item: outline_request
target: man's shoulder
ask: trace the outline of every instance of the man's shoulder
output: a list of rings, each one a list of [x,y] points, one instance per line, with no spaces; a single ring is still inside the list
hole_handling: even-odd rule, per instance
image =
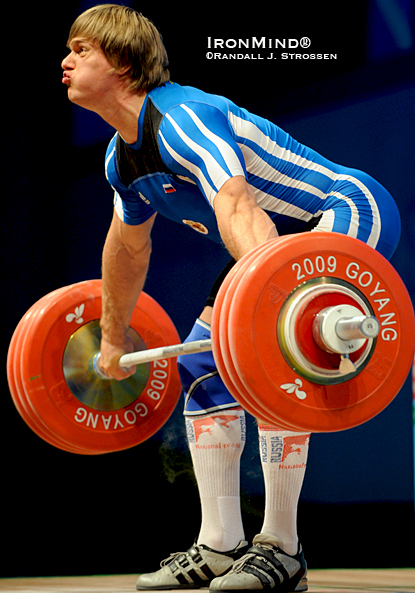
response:
[[[226,98],[211,94],[195,87],[187,86],[182,86],[176,83],[168,82],[150,91],[149,96],[150,100],[162,115],[164,115],[175,108],[187,103],[197,103],[219,107],[223,109],[227,102]]]

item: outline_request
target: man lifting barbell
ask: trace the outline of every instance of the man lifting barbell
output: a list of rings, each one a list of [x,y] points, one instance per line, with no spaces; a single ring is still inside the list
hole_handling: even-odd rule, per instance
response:
[[[69,55],[62,62],[69,100],[102,116],[117,132],[107,148],[106,174],[115,191],[114,214],[103,251],[103,293],[101,366],[107,375],[122,381],[136,370],[119,367],[120,356],[134,349],[126,333],[134,306],[144,286],[151,250],[151,229],[157,212],[225,245],[233,259],[220,276],[187,340],[209,339],[215,295],[234,262],[280,235],[325,231],[353,236],[390,259],[400,239],[400,221],[397,207],[388,192],[367,174],[335,164],[297,142],[275,125],[241,109],[228,100],[170,82],[167,55],[158,31],[146,18],[129,8],[116,5],[101,5],[88,10],[76,19],[68,38]],[[176,554],[162,563],[161,570],[138,577],[137,589],[170,589],[206,587],[222,591],[252,590],[307,591],[306,564],[297,536],[296,513],[307,460],[309,433],[280,429],[259,417],[260,456],[266,488],[264,525],[248,551],[241,517],[239,495],[239,463],[245,440],[245,413],[218,376],[215,361],[210,351],[179,358],[178,364],[186,399],[185,408],[186,429],[202,505],[202,523],[197,542],[185,553]]]

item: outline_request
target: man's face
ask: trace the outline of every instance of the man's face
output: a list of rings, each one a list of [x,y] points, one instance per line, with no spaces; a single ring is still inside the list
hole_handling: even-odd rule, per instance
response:
[[[66,58],[62,61],[63,75],[62,83],[67,85],[68,89],[68,98],[73,102],[87,109],[99,112],[105,104],[105,100],[109,98],[109,92],[114,84],[120,85],[119,78],[103,52],[97,43],[82,37],[75,37],[70,41],[69,46],[70,52]]]

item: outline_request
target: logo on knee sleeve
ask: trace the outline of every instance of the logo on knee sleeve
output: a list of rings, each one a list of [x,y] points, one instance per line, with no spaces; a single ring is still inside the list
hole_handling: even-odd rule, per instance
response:
[[[300,435],[302,434],[291,437],[284,437],[284,449],[282,459],[281,461],[284,462],[290,454],[296,454],[300,457],[303,457],[303,452],[308,443],[309,439],[309,435]]]
[[[202,417],[195,420],[186,417],[186,427],[189,443],[199,443],[200,439],[205,435],[211,436],[220,436],[215,434],[218,427],[222,437],[224,430],[229,430],[234,429],[233,423],[237,422],[240,429],[240,439],[245,442],[246,436],[245,417],[234,414],[222,414],[218,415]],[[205,443],[204,447],[209,448],[222,448],[231,445],[232,438],[229,442],[224,442],[226,439],[220,438],[214,443]],[[235,443],[234,446],[240,447],[240,443]]]
[[[260,448],[261,458],[264,463],[284,463],[288,456],[293,455],[297,455],[301,464],[304,462],[304,454],[306,454],[309,440],[309,434],[300,434],[288,437],[276,436],[267,437],[267,435],[263,434],[260,437]],[[293,458],[290,458],[289,462],[294,463]],[[292,467],[297,467],[297,465],[293,465]]]

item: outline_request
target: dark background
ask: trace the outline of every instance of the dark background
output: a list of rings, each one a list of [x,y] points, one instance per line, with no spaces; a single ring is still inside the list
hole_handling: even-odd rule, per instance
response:
[[[414,6],[411,0],[350,1],[336,6],[327,2],[298,2],[283,11],[278,3],[243,8],[237,4],[225,9],[222,3],[161,5],[145,1],[129,3],[158,24],[170,57],[172,80],[222,95],[271,120],[333,161],[365,170],[379,180],[395,197],[403,219],[402,239],[392,261],[414,298],[415,282],[413,277],[415,94],[415,43]],[[3,201],[2,310],[4,361],[14,328],[27,309],[44,294],[71,283],[100,276],[101,251],[112,213],[112,192],[104,177],[105,147],[114,132],[94,115],[70,105],[61,82],[60,62],[66,54],[66,36],[75,17],[95,2],[43,3],[12,7],[5,28],[3,51],[3,120],[2,191]],[[152,570],[171,552],[186,549],[198,534],[200,515],[198,496],[187,450],[180,404],[163,429],[142,445],[125,452],[87,458],[59,451],[41,440],[26,426],[13,405],[4,373],[3,387],[1,492],[3,551],[0,563],[0,576],[135,573]],[[310,567],[366,567],[415,566],[414,525],[413,426],[410,378],[385,412],[363,426],[342,433],[313,435],[299,513],[299,531]],[[184,340],[227,254],[192,231],[159,218],[154,229],[154,250],[146,289],[170,314]],[[337,61],[207,60],[207,37],[226,39],[310,37],[312,44],[308,52],[337,53]],[[250,418],[242,469],[242,496],[247,538],[252,538],[262,525],[263,491],[255,427]]]

